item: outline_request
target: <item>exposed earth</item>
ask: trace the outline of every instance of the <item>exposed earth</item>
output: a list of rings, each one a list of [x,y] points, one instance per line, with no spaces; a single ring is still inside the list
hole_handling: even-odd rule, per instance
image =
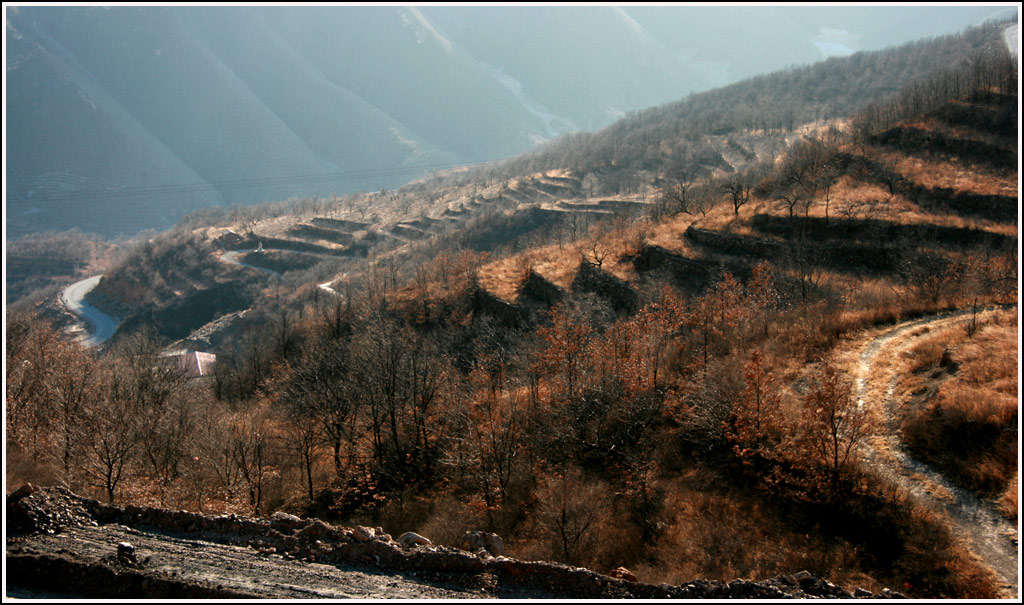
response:
[[[7,496],[6,596],[20,597],[163,598],[352,598],[369,599],[542,598],[722,598],[767,599],[828,597],[837,598],[889,598],[902,596],[886,589],[877,594],[861,589],[849,591],[803,571],[763,581],[697,581],[677,586],[644,584],[555,563],[523,561],[489,554],[485,548],[473,552],[429,544],[413,544],[400,537],[401,545],[378,528],[346,528],[275,512],[270,519],[254,519],[230,515],[214,516],[149,508],[108,506],[75,495],[62,488],[34,488],[26,486]]]

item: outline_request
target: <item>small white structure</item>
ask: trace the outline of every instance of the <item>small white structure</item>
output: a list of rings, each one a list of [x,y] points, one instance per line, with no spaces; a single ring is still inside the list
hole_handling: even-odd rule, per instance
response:
[[[162,354],[161,357],[170,360],[176,360],[180,369],[186,373],[189,377],[196,378],[208,376],[213,374],[216,363],[216,355],[209,353],[182,349],[182,350],[173,351]]]

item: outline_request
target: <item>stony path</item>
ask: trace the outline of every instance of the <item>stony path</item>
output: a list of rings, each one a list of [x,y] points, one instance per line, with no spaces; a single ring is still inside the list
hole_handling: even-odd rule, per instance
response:
[[[883,376],[881,391],[869,388],[868,377],[887,371],[876,366],[883,357],[891,359],[926,335],[916,330],[928,326],[928,335],[938,329],[969,321],[969,310],[935,315],[899,324],[868,340],[860,351],[854,385],[854,395],[859,405],[878,405],[883,413],[885,431],[870,444],[865,456],[868,462],[890,478],[920,502],[948,514],[954,530],[969,546],[998,576],[1007,598],[1019,595],[1018,542],[1018,528],[997,512],[994,506],[955,484],[922,462],[913,458],[904,446],[897,433],[900,402],[893,396],[900,374],[890,369],[888,376]]]
[[[429,544],[411,545],[374,529],[333,526],[319,520],[277,515],[262,519],[225,515],[208,515],[152,508],[107,506],[75,495],[63,488],[36,488],[26,485],[6,497],[5,597],[54,599],[59,597],[189,599],[273,598],[284,599],[328,598],[449,600],[470,598],[503,599],[647,599],[779,599],[818,597],[847,598],[888,598],[901,596],[885,588],[877,594],[856,587],[852,593],[806,571],[759,581],[741,579],[729,582],[694,580],[684,585],[652,585],[553,562],[519,560],[486,552]]]
[[[172,576],[185,586],[201,586],[228,589],[239,596],[295,599],[312,598],[403,599],[447,599],[480,597],[469,590],[425,584],[422,580],[395,573],[374,572],[352,568],[286,559],[279,555],[259,556],[251,549],[192,539],[182,539],[118,525],[105,525],[101,527],[76,527],[57,534],[35,536],[31,544],[31,551],[39,553],[73,553],[78,560],[112,560],[116,555],[116,546],[120,541],[134,545],[141,568],[150,574]]]

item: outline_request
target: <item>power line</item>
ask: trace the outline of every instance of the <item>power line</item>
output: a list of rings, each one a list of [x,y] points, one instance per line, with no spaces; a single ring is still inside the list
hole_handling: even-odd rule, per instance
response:
[[[523,163],[535,161],[545,161],[559,157],[564,154],[539,154],[526,157],[465,163],[444,163],[366,170],[315,174],[214,181],[199,183],[100,190],[87,190],[27,198],[17,197],[16,201],[56,202],[92,199],[136,197],[148,195],[197,193],[203,192],[285,185],[348,181],[418,174],[458,168],[473,168]]]

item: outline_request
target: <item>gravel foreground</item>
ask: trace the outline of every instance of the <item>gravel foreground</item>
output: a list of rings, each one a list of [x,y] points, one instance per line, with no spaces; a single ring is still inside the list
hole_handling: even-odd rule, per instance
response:
[[[898,598],[902,596],[887,589],[877,594],[857,588],[853,593],[804,572],[759,582],[739,580],[731,582],[699,581],[677,586],[636,583],[557,563],[530,562],[436,545],[401,545],[382,532],[370,538],[351,528],[329,525],[318,520],[276,514],[269,520],[228,515],[214,516],[152,508],[107,506],[75,495],[62,488],[34,489],[27,485],[6,497],[6,597],[29,598],[87,597],[92,598],[275,598],[440,599],[493,598],[576,599],[681,599]]]

